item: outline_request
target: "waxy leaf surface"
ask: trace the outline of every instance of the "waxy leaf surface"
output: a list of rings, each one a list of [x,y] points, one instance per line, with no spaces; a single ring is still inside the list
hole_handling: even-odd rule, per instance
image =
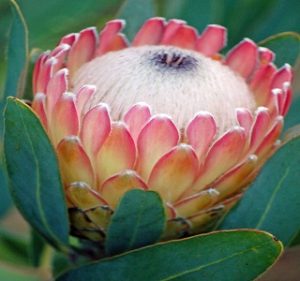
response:
[[[23,93],[25,85],[27,69],[28,53],[28,33],[27,26],[21,11],[19,7],[16,2],[12,0],[11,3],[11,8],[13,19],[9,35],[8,50],[7,54],[8,58],[7,74],[4,95],[2,99],[1,103],[5,102],[5,98],[9,96],[21,96]]]
[[[165,223],[165,219],[164,210],[161,199],[157,193],[152,191],[144,191],[135,189],[127,192],[121,200],[117,209],[113,216],[108,229],[108,233],[106,243],[106,251],[108,255],[113,255],[154,243],[158,241],[164,229]]]
[[[57,160],[51,144],[39,120],[29,107],[17,99],[9,98],[5,114],[5,137],[4,141],[5,155],[8,173],[10,179],[11,193],[18,209],[35,230],[54,246],[58,248],[68,243],[69,224],[64,196],[61,183]]]
[[[219,228],[224,229],[247,228],[254,228],[268,231],[280,239],[286,246],[300,233],[300,191],[300,137],[295,137],[283,145],[266,164],[258,177],[243,197],[240,202],[224,219]]]
[[[263,272],[276,261],[282,250],[282,246],[280,242],[268,233],[257,231],[241,230],[243,231],[231,231],[219,232],[191,237],[187,239],[177,240],[153,245],[97,262],[91,263],[69,271],[59,277],[56,281],[79,281],[83,280],[96,281],[141,281],[168,281],[172,280],[181,281],[197,281],[201,280],[206,281],[210,280],[227,281],[251,281]]]
[[[0,190],[0,216],[4,215],[11,205],[11,198],[10,198],[7,186],[7,177],[5,165],[2,158],[3,152],[3,145],[2,141],[3,137],[3,112],[5,105],[7,96],[15,96],[22,95],[24,90],[27,70],[28,48],[28,35],[26,23],[17,3],[14,0],[10,1],[12,22],[10,26],[8,44],[6,54],[7,70],[4,88],[3,92],[0,95],[0,152],[1,156],[0,163],[0,186],[2,187]]]

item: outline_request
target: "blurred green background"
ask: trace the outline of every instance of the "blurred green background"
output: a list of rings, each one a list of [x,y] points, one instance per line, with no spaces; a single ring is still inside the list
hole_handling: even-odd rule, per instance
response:
[[[27,24],[29,35],[29,49],[32,55],[30,67],[32,67],[37,50],[52,49],[62,36],[68,33],[76,32],[88,26],[96,26],[100,29],[106,21],[118,17],[128,20],[125,31],[129,38],[133,36],[145,19],[154,16],[160,16],[168,18],[180,18],[185,20],[191,25],[196,27],[200,32],[208,23],[216,23],[228,27],[228,49],[246,36],[257,42],[277,33],[288,31],[300,32],[300,0],[294,0],[165,0],[66,0],[62,1],[56,0],[17,0]],[[0,227],[0,280],[6,281],[41,280],[49,280],[49,265],[46,252],[42,258],[40,268],[35,268],[33,260],[30,254],[30,230],[12,206],[6,186],[5,170],[0,169],[0,214],[1,218]],[[7,46],[12,18],[10,3],[8,0],[0,0],[0,99],[3,103],[7,64]],[[280,280],[280,270],[276,274],[267,276],[263,280]],[[31,83],[29,75],[26,87],[26,97],[30,96]],[[287,264],[300,263],[299,253]],[[295,88],[299,91],[299,73],[295,80]],[[298,61],[299,66],[299,59],[293,57],[293,62]],[[282,53],[291,51],[286,48]],[[295,279],[283,279],[287,280],[297,280]],[[299,54],[299,49],[295,51]]]

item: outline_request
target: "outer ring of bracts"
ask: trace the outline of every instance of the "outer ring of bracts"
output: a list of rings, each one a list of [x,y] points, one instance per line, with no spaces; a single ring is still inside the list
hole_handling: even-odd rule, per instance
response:
[[[209,25],[199,36],[196,30],[180,20],[171,20],[167,22],[161,18],[152,18],[145,23],[130,44],[121,32],[125,23],[121,20],[109,21],[98,36],[95,28],[88,28],[76,33],[64,36],[55,49],[42,54],[36,64],[33,75],[33,83],[34,95],[33,108],[38,114],[54,145],[58,155],[74,234],[94,240],[102,240],[110,217],[120,198],[126,191],[133,188],[150,189],[158,192],[165,202],[168,225],[164,238],[203,231],[205,225],[215,217],[219,216],[238,200],[242,192],[256,176],[262,165],[274,152],[279,144],[278,138],[282,130],[283,118],[290,106],[292,98],[291,84],[292,72],[288,64],[279,69],[273,64],[274,55],[270,49],[259,47],[249,39],[244,39],[223,57],[219,52],[226,44],[226,29],[218,25]],[[97,57],[132,46],[138,47],[143,45],[169,45],[198,52],[227,66],[240,75],[245,80],[254,96],[257,106],[256,112],[252,113],[246,108],[236,108],[237,125],[220,135],[213,115],[209,112],[199,111],[183,130],[175,125],[172,118],[163,114],[153,115],[150,106],[144,103],[134,104],[120,120],[111,120],[108,104],[101,104],[87,109],[88,100],[92,98],[96,89],[91,85],[83,85],[78,92],[72,93],[71,78],[79,67]]]

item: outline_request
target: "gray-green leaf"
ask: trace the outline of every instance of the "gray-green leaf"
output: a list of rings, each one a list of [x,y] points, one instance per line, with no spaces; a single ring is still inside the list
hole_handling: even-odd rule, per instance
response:
[[[84,280],[95,281],[165,281],[208,281],[212,280],[225,281],[248,281],[253,280],[271,266],[276,260],[282,251],[282,244],[270,234],[258,231],[240,230],[242,231],[231,231],[217,232],[164,243],[157,244],[129,252],[122,255],[85,265],[67,272],[59,277],[56,281],[80,281]]]
[[[7,168],[11,186],[11,193],[18,209],[35,230],[41,234],[49,243],[58,248],[68,244],[69,226],[65,200],[61,183],[57,160],[51,144],[39,120],[29,107],[20,101],[14,98],[9,98],[5,114],[5,136],[4,143]]]
[[[300,147],[300,136],[292,139],[279,149],[273,157],[268,161],[258,177],[246,193],[239,204],[226,216],[220,227],[222,229],[247,228],[255,228],[271,232],[277,237],[287,246],[300,232]]]
[[[160,237],[164,229],[165,223],[164,207],[159,195],[152,191],[144,191],[135,189],[127,192],[121,200],[117,209],[112,218],[110,225],[109,225],[105,248],[108,255],[112,255],[120,253],[156,242]]]

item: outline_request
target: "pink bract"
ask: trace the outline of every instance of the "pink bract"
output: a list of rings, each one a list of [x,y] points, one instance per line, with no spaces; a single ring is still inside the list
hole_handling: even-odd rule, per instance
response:
[[[204,231],[208,223],[221,215],[239,199],[243,191],[253,180],[268,157],[272,155],[279,144],[278,140],[283,126],[283,117],[288,111],[292,98],[291,82],[292,78],[291,67],[287,64],[278,69],[273,63],[274,55],[269,49],[259,47],[249,39],[244,39],[224,56],[219,52],[226,46],[226,29],[218,25],[209,25],[201,34],[181,20],[171,20],[167,22],[161,18],[150,18],[139,30],[131,44],[121,32],[124,27],[124,20],[115,20],[108,22],[99,35],[95,28],[87,28],[78,33],[70,34],[62,38],[54,50],[43,53],[36,63],[33,75],[34,100],[32,107],[38,115],[57,151],[73,229],[73,234],[98,241],[104,238],[109,219],[123,194],[133,188],[156,191],[160,194],[165,204],[168,221],[164,239]],[[151,106],[144,102],[134,104],[117,119],[111,117],[111,104],[100,103],[90,107],[90,101],[96,93],[96,87],[92,85],[82,85],[79,90],[73,93],[72,79],[80,67],[98,57],[127,48],[153,45],[160,46],[173,46],[186,50],[197,52],[229,68],[240,76],[248,85],[256,104],[256,109],[242,108],[235,108],[236,124],[224,132],[220,132],[215,116],[210,112],[201,109],[184,127],[179,127],[172,117],[161,112],[153,114]]]

